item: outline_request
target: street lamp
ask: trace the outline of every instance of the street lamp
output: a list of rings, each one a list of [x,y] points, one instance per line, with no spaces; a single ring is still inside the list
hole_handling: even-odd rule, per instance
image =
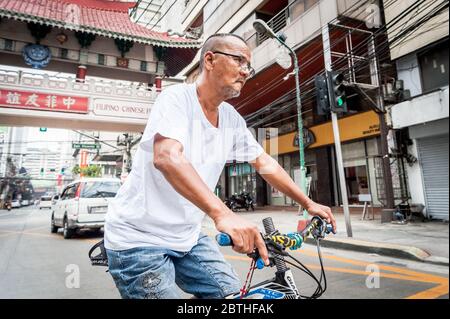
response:
[[[294,70],[296,89],[296,101],[299,136],[298,140],[299,140],[300,170],[301,176],[301,188],[305,195],[307,195],[306,178],[306,172],[304,151],[303,130],[303,125],[301,111],[300,85],[299,76],[299,68],[298,59],[296,54],[293,49],[288,46],[285,42],[286,38],[284,35],[278,35],[262,20],[258,19],[253,22],[253,26],[256,31],[261,35],[265,35],[269,38],[273,38],[277,40],[281,45],[288,49],[293,58],[294,62]]]

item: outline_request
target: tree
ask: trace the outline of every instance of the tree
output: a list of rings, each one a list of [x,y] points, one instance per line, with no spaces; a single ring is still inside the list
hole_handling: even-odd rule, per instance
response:
[[[102,173],[101,170],[101,166],[97,165],[90,165],[86,167],[80,168],[80,166],[79,165],[75,165],[72,170],[73,175],[77,175],[81,174],[82,176],[89,177],[101,177]]]

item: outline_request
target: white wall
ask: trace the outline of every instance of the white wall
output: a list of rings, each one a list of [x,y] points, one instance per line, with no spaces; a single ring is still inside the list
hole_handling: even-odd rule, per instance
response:
[[[291,47],[296,48],[307,41],[312,39],[321,34],[321,27],[330,21],[337,17],[338,11],[336,0],[321,0],[318,4],[307,11],[298,17],[289,25],[283,30],[287,37],[286,43]],[[257,72],[273,64],[278,51],[278,43],[273,40],[268,40],[263,43],[253,51],[253,63],[254,67]]]
[[[427,21],[404,39],[401,44],[391,49],[391,58],[395,60],[400,57],[415,51],[449,35],[448,21],[449,17],[448,6],[447,9],[439,15],[432,18]],[[391,40],[408,27],[412,25],[427,14],[439,6],[444,2],[448,2],[448,0],[427,0],[410,13],[397,24],[401,26],[392,28],[388,31],[388,38]],[[389,6],[388,10],[385,10],[385,14],[386,22],[388,23],[393,20],[417,1],[418,0],[398,0]],[[386,4],[389,0],[382,0]]]
[[[399,80],[403,80],[404,84],[404,89],[410,90],[412,97],[422,94],[422,87],[421,82],[419,62],[418,63],[417,54],[413,53],[400,58],[396,61],[397,69],[397,75]]]
[[[442,90],[417,97],[407,101],[394,105],[391,110],[391,116],[394,130],[433,121],[449,117],[449,97],[448,95],[449,87],[447,86]]]

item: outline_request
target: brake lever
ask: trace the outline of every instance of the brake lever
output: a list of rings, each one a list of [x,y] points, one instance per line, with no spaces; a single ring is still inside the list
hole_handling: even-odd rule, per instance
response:
[[[275,266],[275,255],[289,256],[289,254],[285,251],[285,247],[282,246],[282,245],[275,242],[270,239],[270,236],[266,237],[264,237],[264,241],[265,241],[268,253],[269,264],[268,267],[271,267]],[[264,268],[265,266],[264,262],[263,262],[259,253],[258,249],[254,249],[256,250],[249,254],[246,255],[251,258],[257,262],[257,268],[260,269]]]
[[[331,233],[335,234],[334,230],[332,225],[327,223],[326,221],[321,218],[317,216],[316,216],[312,219],[311,223],[315,220],[317,220],[317,227],[314,227],[311,233],[311,234],[316,240],[320,240],[324,238],[326,237],[324,236]]]

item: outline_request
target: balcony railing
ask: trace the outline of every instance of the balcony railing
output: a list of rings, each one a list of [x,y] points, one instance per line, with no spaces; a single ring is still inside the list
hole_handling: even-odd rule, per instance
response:
[[[0,69],[0,85],[13,86],[17,88],[17,86],[32,87],[37,89],[52,90],[57,90],[79,94],[112,96],[120,98],[135,98],[143,100],[155,100],[158,94],[155,88],[149,86],[143,83],[134,83],[126,84],[114,81],[108,81],[93,79],[88,79],[84,82],[79,82],[73,77],[60,77],[47,74],[39,74],[35,73]]]
[[[311,8],[318,4],[319,0],[298,0],[293,2],[284,8],[267,22],[268,26],[276,33],[280,32],[295,19],[307,12]],[[258,46],[268,39],[266,35],[259,35],[258,33],[254,33],[250,38],[246,39],[248,44],[252,49]]]

